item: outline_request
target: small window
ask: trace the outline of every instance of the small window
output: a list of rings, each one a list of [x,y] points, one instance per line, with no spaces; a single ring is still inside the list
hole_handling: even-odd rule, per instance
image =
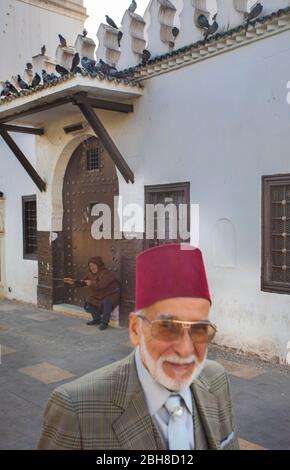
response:
[[[93,148],[88,150],[87,151],[87,170],[90,171],[98,170],[100,162],[99,161],[99,149],[97,148]]]
[[[261,285],[262,290],[271,292],[282,293],[290,293],[290,174],[284,175],[264,176],[262,179],[262,262]]]
[[[23,253],[24,259],[37,259],[37,217],[36,200],[36,196],[24,196],[22,199],[23,223]]]

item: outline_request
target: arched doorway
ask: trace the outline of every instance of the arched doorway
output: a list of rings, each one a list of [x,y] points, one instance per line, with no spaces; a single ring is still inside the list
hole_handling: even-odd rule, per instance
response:
[[[68,164],[65,174],[63,188],[63,207],[64,211],[63,220],[64,266],[64,276],[80,279],[88,270],[87,261],[90,256],[101,256],[108,268],[113,270],[119,278],[119,263],[117,245],[113,238],[114,228],[114,196],[118,196],[118,180],[115,166],[100,142],[96,137],[90,137],[81,143],[74,152]],[[91,228],[95,218],[91,215],[93,206],[98,203],[105,204],[110,207],[112,216],[112,239],[108,240],[104,239],[96,240],[92,237]],[[76,289],[66,285],[64,293],[64,299],[65,303],[82,306],[86,296],[86,289]]]

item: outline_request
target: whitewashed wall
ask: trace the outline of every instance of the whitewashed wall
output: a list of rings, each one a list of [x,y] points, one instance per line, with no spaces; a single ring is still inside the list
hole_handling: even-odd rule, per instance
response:
[[[82,11],[82,0],[76,0],[72,2],[50,1],[46,2],[33,0],[0,0],[0,41],[1,47],[0,80],[12,79],[10,75],[23,74],[26,62],[31,62],[32,56],[39,53],[42,45],[46,43],[47,55],[54,57],[58,42],[58,33],[62,33],[66,37],[69,44],[74,44],[77,34],[82,31],[84,15],[77,13]],[[22,195],[38,194],[37,189],[29,177],[1,138],[0,139],[0,191],[4,192],[5,202],[5,270],[5,280],[4,293],[7,297],[34,303],[37,303],[37,261],[23,260],[22,209]],[[34,166],[36,162],[35,149],[35,138],[31,136],[16,135],[12,134],[19,146],[24,152]]]
[[[230,346],[260,353],[260,355],[286,357],[286,342],[290,339],[290,295],[266,293],[260,291],[261,247],[261,176],[279,173],[290,173],[289,146],[290,108],[286,101],[286,85],[290,77],[289,46],[290,35],[288,32],[180,70],[149,80],[146,84],[146,94],[139,102],[130,131],[130,140],[121,123],[117,133],[120,147],[124,150],[129,145],[130,162],[136,169],[136,187],[127,188],[122,184],[122,191],[127,194],[127,201],[143,199],[142,184],[156,184],[191,180],[191,202],[200,204],[200,233],[201,247],[204,251],[213,298],[213,318],[219,327],[218,341]]]
[[[48,2],[33,0],[0,0],[0,41],[1,47],[0,80],[10,80],[12,75],[23,74],[25,68],[25,64],[32,61],[32,56],[39,54],[42,46],[46,44],[46,55],[54,57],[57,46],[59,43],[58,34],[60,33],[67,39],[68,45],[74,45],[77,34],[82,32],[85,17],[77,13],[81,10],[82,1],[69,2],[67,1],[46,1]],[[75,13],[71,8],[75,7]]]
[[[0,190],[4,192],[5,200],[5,252],[6,282],[5,291],[7,298],[17,299],[35,303],[37,302],[37,261],[27,260],[23,260],[22,196],[36,194],[36,189],[29,177],[22,168],[14,155],[0,138]],[[35,164],[35,151],[34,138],[17,134],[10,134],[27,156],[29,156],[30,163]]]

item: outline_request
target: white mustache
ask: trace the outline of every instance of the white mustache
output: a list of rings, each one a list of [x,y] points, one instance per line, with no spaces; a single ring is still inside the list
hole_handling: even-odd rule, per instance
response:
[[[160,361],[162,364],[166,361],[166,362],[170,362],[174,364],[183,365],[193,363],[197,362],[196,361],[196,357],[193,355],[190,356],[186,358],[181,358],[177,356],[173,355],[171,356],[162,357],[161,356]]]

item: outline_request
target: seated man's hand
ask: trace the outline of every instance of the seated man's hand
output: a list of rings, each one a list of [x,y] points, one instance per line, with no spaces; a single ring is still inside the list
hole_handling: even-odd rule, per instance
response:
[[[64,282],[68,284],[73,285],[75,282],[75,280],[71,278],[64,278]]]
[[[85,282],[87,287],[88,287],[92,286],[93,282],[94,281],[88,280],[84,280],[84,282]]]

